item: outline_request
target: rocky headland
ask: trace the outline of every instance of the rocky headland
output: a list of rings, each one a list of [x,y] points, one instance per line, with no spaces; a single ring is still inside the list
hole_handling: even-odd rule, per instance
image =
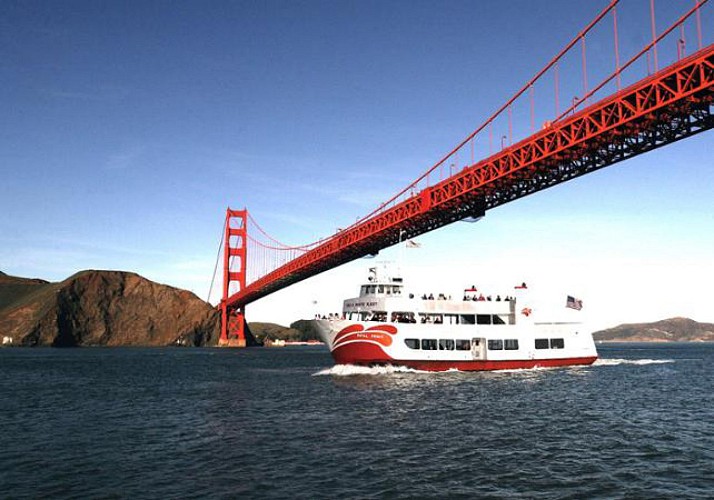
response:
[[[61,282],[52,283],[39,279],[20,278],[0,273],[0,335],[6,344],[18,346],[155,346],[178,345],[197,346],[216,345],[220,330],[220,315],[216,309],[190,292],[150,281],[134,273],[117,271],[100,271],[90,270],[80,272]]]
[[[621,342],[691,342],[714,341],[714,324],[708,323],[702,323],[686,318],[677,317],[651,323],[645,323],[623,324],[616,327],[592,333],[595,341]]]

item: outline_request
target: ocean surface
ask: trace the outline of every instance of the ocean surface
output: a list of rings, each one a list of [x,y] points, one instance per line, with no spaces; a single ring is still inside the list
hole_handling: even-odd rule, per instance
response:
[[[478,373],[422,373],[404,370],[335,368],[325,347],[232,350],[180,348],[0,349],[0,498],[465,498],[581,499],[592,498],[714,498],[714,344],[598,345],[601,359],[589,367]]]

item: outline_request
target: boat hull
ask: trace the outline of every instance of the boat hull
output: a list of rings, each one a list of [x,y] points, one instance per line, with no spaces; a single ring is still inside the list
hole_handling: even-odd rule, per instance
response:
[[[400,366],[423,371],[483,371],[590,365],[597,359],[597,352],[591,335],[576,333],[574,325],[562,325],[546,328],[532,325],[528,328],[501,327],[497,330],[427,328],[420,325],[356,323],[340,321],[318,321],[318,326],[324,341],[329,347],[336,363],[364,366],[387,365]],[[481,342],[479,351],[475,348],[464,351],[435,349],[431,350],[412,349],[407,347],[408,340],[421,342],[430,338],[437,342],[444,339],[469,341],[475,344],[478,338]],[[491,340],[519,339],[518,349],[512,350],[489,351]],[[563,341],[563,348],[540,350],[535,348],[535,338],[558,338]]]

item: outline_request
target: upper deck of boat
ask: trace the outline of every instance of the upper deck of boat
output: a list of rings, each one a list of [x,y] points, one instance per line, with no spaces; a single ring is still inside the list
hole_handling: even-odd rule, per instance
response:
[[[488,324],[514,324],[516,320],[516,295],[494,295],[481,293],[475,286],[465,289],[462,297],[455,298],[444,293],[425,293],[417,296],[413,293],[406,292],[402,278],[388,275],[380,276],[371,268],[368,283],[361,285],[359,296],[344,301],[343,314],[350,319],[358,319],[364,321],[387,321],[411,323]],[[524,285],[517,288],[525,289]]]

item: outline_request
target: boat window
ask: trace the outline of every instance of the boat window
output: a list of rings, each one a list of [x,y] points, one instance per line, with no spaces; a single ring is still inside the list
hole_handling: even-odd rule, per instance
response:
[[[402,311],[394,311],[391,316],[391,321],[399,323],[416,323],[416,320],[414,318],[414,313],[410,312]]]
[[[421,342],[421,349],[424,350],[436,350],[437,348],[437,343],[436,339],[422,339]]]
[[[461,315],[460,318],[460,323],[463,324],[471,325],[475,324],[475,315]]]
[[[368,287],[367,285],[363,285],[361,288],[360,296],[361,295],[367,295],[368,293]]]
[[[393,286],[392,288],[392,292],[395,294],[401,294],[401,290],[400,287],[396,286]]]
[[[458,315],[451,314],[447,314],[446,316],[445,314],[445,322],[449,324],[458,324]]]
[[[374,311],[371,317],[366,321],[371,321],[386,322],[387,320],[387,313],[384,311]]]
[[[488,342],[488,349],[491,350],[503,350],[503,340],[501,339],[489,339]]]
[[[549,340],[547,339],[535,339],[535,348],[538,349],[548,349],[549,347]]]
[[[491,324],[491,315],[480,314],[476,316],[476,323],[480,325],[486,325]]]
[[[564,347],[564,339],[560,338],[552,338],[554,339],[550,339],[550,348],[553,349],[563,349]]]
[[[492,319],[492,323],[495,325],[497,325],[506,324],[506,323],[502,317],[498,315],[493,315]]]
[[[467,351],[471,349],[471,344],[470,340],[456,340],[455,343],[455,349],[458,350],[465,350]]]
[[[439,324],[443,323],[443,320],[442,315],[438,314],[420,314],[420,319],[421,323],[432,324]]]
[[[405,339],[405,343],[408,348],[413,349],[419,349],[419,339]]]
[[[454,340],[450,339],[440,339],[439,342],[439,350],[454,350]]]
[[[379,285],[378,288],[378,293],[380,294],[384,293],[384,285]]]
[[[505,340],[504,341],[504,346],[505,350],[518,350],[519,348],[518,339],[507,339]]]

